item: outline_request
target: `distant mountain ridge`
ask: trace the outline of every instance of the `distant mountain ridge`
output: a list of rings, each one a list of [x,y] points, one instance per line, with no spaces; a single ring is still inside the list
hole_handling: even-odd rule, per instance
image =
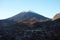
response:
[[[17,22],[21,21],[19,22],[29,20],[34,18],[35,19],[42,20],[46,20],[50,18],[45,17],[34,12],[29,11],[27,12],[22,12],[10,18],[8,18],[8,20],[19,21]]]

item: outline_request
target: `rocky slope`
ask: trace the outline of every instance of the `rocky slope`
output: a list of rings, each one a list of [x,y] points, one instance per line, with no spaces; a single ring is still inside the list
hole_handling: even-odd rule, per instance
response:
[[[21,23],[17,23],[9,26],[7,26],[2,29],[0,29],[0,37],[1,35],[0,40],[60,40],[60,19],[58,19],[53,21],[40,22],[36,22],[32,24]]]

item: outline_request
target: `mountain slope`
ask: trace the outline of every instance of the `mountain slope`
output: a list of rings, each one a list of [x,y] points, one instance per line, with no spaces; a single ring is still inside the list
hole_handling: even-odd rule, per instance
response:
[[[53,18],[53,20],[59,19],[60,17],[60,13],[56,14]]]

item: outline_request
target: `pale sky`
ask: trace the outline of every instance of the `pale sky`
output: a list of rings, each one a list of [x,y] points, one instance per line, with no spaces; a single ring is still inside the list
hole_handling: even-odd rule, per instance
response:
[[[21,12],[25,11],[30,10],[37,13],[47,17],[51,18],[56,14],[60,12],[60,0],[0,0],[0,19],[5,19],[13,16]]]

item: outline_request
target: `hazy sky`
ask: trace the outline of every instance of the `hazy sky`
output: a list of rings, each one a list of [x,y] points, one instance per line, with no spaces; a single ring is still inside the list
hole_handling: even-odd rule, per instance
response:
[[[8,18],[21,12],[24,11],[30,10],[37,13],[47,17],[52,18],[55,14],[60,12],[60,0],[0,0],[0,19],[3,19]]]

